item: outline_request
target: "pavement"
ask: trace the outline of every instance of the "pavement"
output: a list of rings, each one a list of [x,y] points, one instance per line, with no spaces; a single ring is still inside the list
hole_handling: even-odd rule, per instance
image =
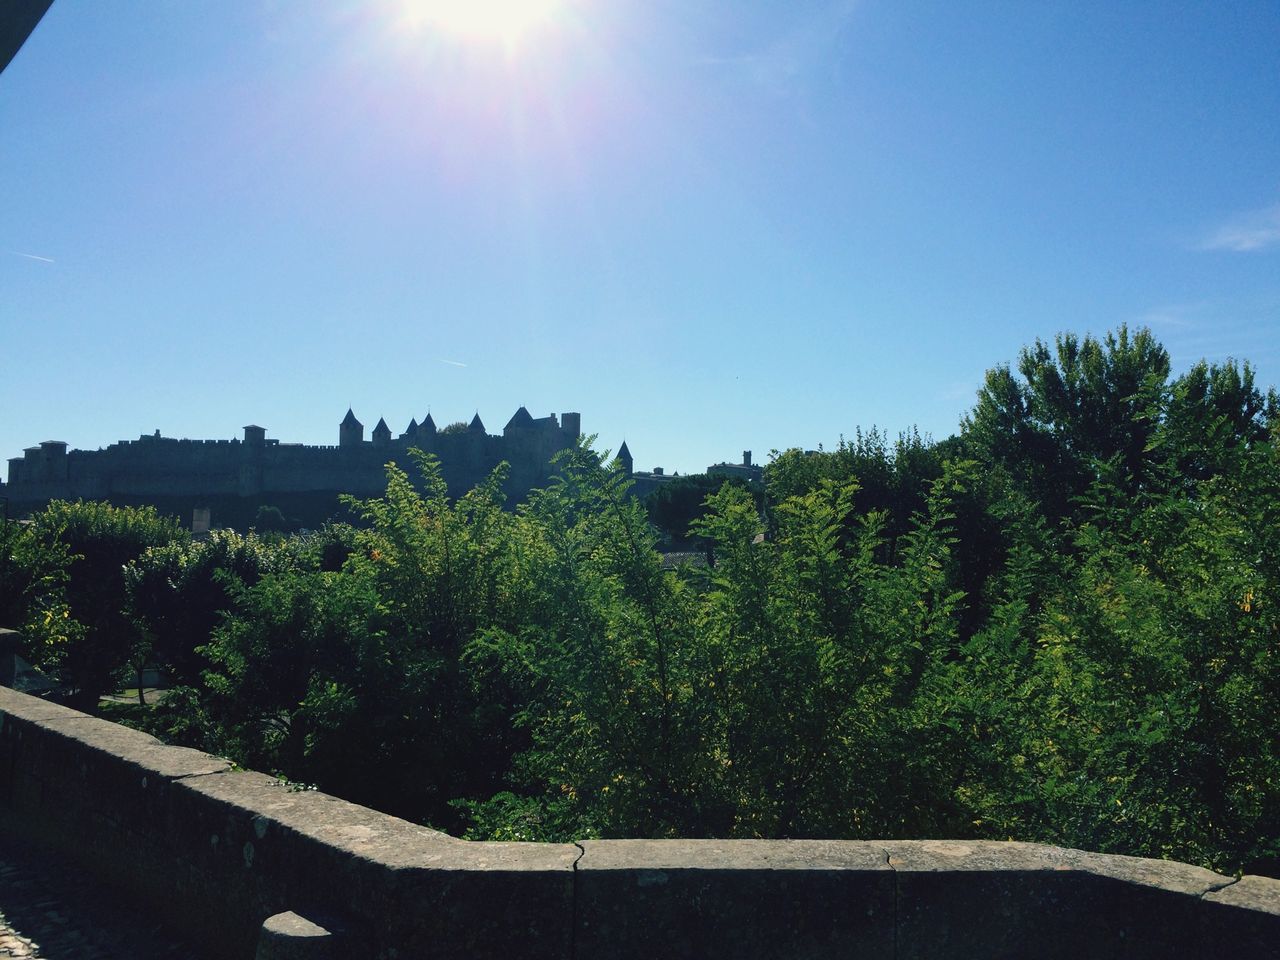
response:
[[[126,902],[105,885],[96,882],[62,858],[5,832],[0,834],[0,960],[144,960],[199,957],[196,950],[132,903]],[[121,869],[144,869],[139,864],[126,864]]]

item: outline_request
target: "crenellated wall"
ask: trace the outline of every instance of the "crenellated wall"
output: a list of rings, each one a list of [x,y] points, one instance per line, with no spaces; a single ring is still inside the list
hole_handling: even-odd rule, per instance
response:
[[[385,464],[393,460],[413,474],[409,449],[416,447],[438,456],[451,494],[457,497],[479,483],[503,460],[511,465],[505,492],[513,502],[523,499],[533,487],[543,485],[552,474],[551,457],[575,442],[580,433],[580,416],[568,413],[564,428],[554,415],[535,420],[525,412],[522,421],[515,417],[500,436],[488,435],[482,428],[461,433],[438,433],[424,428],[377,444],[353,435],[346,446],[313,446],[266,439],[264,427],[245,427],[245,440],[193,440],[144,435],[133,441],[121,441],[99,451],[67,450],[67,444],[49,440],[8,461],[9,481],[0,493],[10,499],[14,516],[37,509],[52,499],[104,499],[123,504],[151,502],[168,508],[173,500],[212,503],[219,497],[278,497],[322,492],[377,496],[385,489]],[[214,515],[215,526],[227,519]]]
[[[387,958],[801,958],[1146,958],[1280,956],[1280,881],[1251,876],[1238,881],[1181,863],[1092,854],[1031,844],[959,841],[587,841],[576,844],[469,843],[315,792],[293,792],[274,778],[233,768],[227,761],[189,749],[167,746],[144,734],[0,687],[0,828],[57,848],[109,883],[127,888],[216,957],[280,956],[272,945],[296,928],[320,929],[280,914],[292,910],[340,936],[335,956]]]

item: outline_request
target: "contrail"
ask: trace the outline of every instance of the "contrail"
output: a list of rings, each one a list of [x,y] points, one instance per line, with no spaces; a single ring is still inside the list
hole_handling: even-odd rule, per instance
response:
[[[467,367],[467,364],[459,361],[446,359],[442,358],[437,358],[439,362],[463,368]]]
[[[53,263],[56,261],[52,258],[15,251],[11,251],[14,255],[47,263]]]

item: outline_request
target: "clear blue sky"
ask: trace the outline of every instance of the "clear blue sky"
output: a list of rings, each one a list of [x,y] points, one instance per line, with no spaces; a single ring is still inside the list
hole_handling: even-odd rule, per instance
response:
[[[440,425],[480,413],[492,433],[523,403],[536,415],[574,409],[609,448],[626,438],[640,468],[699,469],[749,449],[832,444],[859,425],[950,435],[971,405],[983,373],[1037,337],[1150,324],[1181,369],[1198,359],[1249,358],[1265,385],[1280,383],[1280,3],[1268,2],[920,3],[907,0],[538,0],[537,22],[463,26],[425,0],[283,2],[58,0],[0,80],[0,460],[48,438],[91,449],[159,428],[165,435],[228,439],[253,422],[281,440],[332,444],[349,403],[369,429],[383,415],[396,433],[429,410]]]

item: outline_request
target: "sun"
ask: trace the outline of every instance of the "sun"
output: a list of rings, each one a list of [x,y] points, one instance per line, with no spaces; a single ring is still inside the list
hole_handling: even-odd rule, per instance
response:
[[[407,28],[419,30],[433,30],[464,40],[501,42],[509,47],[517,44],[530,33],[550,23],[563,8],[567,0],[403,0],[403,19]]]

